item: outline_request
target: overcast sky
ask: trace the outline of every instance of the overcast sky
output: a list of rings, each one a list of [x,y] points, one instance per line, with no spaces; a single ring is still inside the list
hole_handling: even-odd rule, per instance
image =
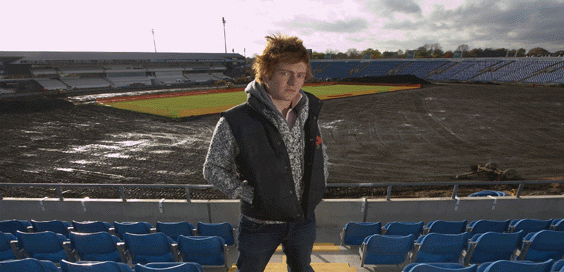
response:
[[[439,43],[444,51],[455,50],[458,45],[466,44],[471,48],[507,48],[512,49],[542,47],[552,52],[564,49],[564,0],[313,0],[125,0],[0,0],[0,51],[99,51],[122,52],[154,52],[153,32],[157,52],[205,52],[220,53],[225,51],[222,17],[226,20],[225,26],[227,51],[251,56],[261,52],[265,44],[265,36],[276,32],[299,36],[307,47],[319,52],[334,50],[345,52],[351,47],[361,51],[367,48],[389,51],[415,49],[425,44]]]

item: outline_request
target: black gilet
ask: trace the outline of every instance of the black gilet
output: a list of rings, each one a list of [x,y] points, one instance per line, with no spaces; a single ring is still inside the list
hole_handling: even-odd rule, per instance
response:
[[[275,221],[285,221],[289,222],[306,219],[313,215],[315,208],[321,201],[325,190],[324,163],[322,148],[322,141],[317,120],[322,104],[321,100],[311,94],[307,93],[309,101],[309,114],[304,126],[305,134],[304,167],[303,183],[304,189],[301,202],[298,202],[294,185],[290,161],[282,136],[274,124],[261,113],[265,106],[255,96],[249,96],[248,101],[222,113],[222,115],[227,121],[231,129],[240,151],[236,159],[236,164],[241,180],[247,180],[250,186],[254,187],[254,196],[251,204],[241,200],[241,214],[257,219]]]

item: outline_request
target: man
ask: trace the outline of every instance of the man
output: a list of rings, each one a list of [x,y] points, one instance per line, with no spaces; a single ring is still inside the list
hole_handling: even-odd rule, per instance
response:
[[[238,246],[239,254],[237,262],[238,272],[263,271],[275,250],[281,244],[287,259],[288,271],[313,271],[310,264],[312,248],[316,237],[315,208],[322,198],[325,189],[327,174],[327,159],[318,124],[318,117],[322,103],[318,98],[301,90],[306,80],[312,77],[308,53],[301,40],[296,37],[277,35],[266,37],[267,45],[262,54],[257,57],[253,66],[257,78],[246,87],[247,102],[222,113],[215,129],[204,165],[204,177],[231,198],[241,198],[241,212],[238,231]]]

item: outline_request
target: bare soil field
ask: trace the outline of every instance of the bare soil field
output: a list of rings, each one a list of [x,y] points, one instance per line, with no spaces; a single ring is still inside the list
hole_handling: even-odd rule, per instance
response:
[[[514,168],[521,180],[564,180],[564,88],[448,84],[444,85],[426,85],[419,89],[336,99],[326,100],[319,120],[330,160],[329,183],[452,182],[455,175],[470,171],[470,165],[494,162],[502,169]],[[214,126],[219,118],[218,114],[195,117],[178,120],[98,106],[91,103],[73,103],[60,99],[46,99],[32,102],[14,102],[0,101],[0,183],[65,183],[206,184],[202,176],[202,167]],[[325,194],[328,198],[385,197],[385,188],[329,188]],[[394,188],[394,197],[449,196],[453,188]],[[39,188],[4,188],[0,189],[2,197],[56,197],[54,190]],[[64,197],[119,198],[119,192],[107,189],[65,189],[63,193]],[[127,192],[131,198],[184,198],[182,190],[132,190]],[[564,188],[556,184],[526,190],[523,194],[563,194]],[[226,198],[218,190],[191,191],[192,199],[217,199]],[[483,186],[474,188],[460,188],[460,195],[481,189],[514,191],[516,186]]]

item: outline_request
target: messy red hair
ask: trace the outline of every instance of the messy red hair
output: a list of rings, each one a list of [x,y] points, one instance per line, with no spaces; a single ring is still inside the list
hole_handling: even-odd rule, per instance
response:
[[[271,76],[274,70],[279,63],[288,63],[293,64],[303,62],[307,65],[306,80],[312,78],[309,54],[307,50],[303,45],[303,41],[294,36],[286,36],[279,33],[275,35],[266,36],[267,44],[262,54],[256,57],[253,65],[253,69],[255,73],[255,77],[257,81],[263,83],[265,79]]]

